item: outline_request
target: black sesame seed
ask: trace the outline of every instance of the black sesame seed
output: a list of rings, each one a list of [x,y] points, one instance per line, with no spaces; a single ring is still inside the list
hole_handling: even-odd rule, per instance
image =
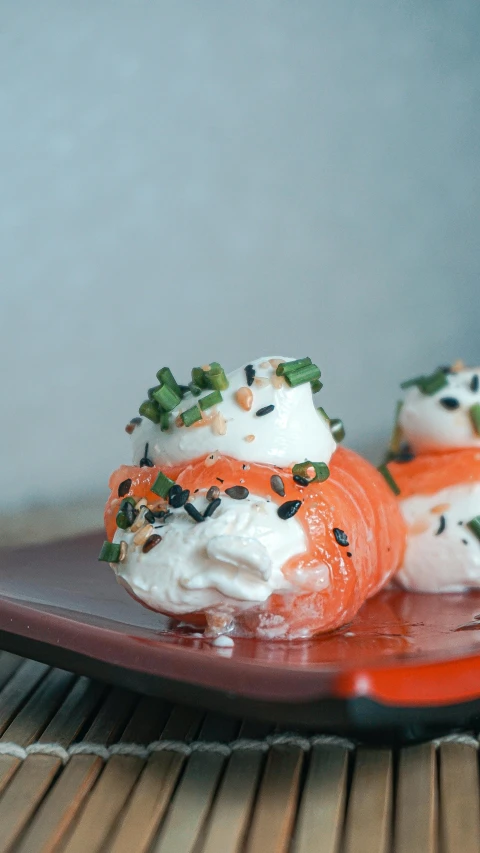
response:
[[[170,504],[170,498],[174,498],[179,495],[180,495],[182,491],[182,487],[177,484],[173,484],[170,488],[168,492],[168,499]]]
[[[158,534],[151,534],[147,539],[143,545],[142,550],[143,553],[147,553],[151,550],[162,541],[162,537]]]
[[[142,423],[142,417],[136,416],[130,420],[130,423],[133,425],[138,425]]]
[[[463,525],[463,521],[459,520],[461,521],[458,521],[458,525]]]
[[[468,540],[464,539],[462,539],[463,544],[468,545]]]
[[[123,497],[129,493],[132,484],[132,480],[129,478],[121,482],[118,488],[118,495],[119,497]]]
[[[352,552],[348,551],[349,552],[346,552],[347,557],[351,558],[352,556]]]
[[[160,510],[158,511],[152,511],[152,515],[153,515],[155,519],[159,519],[163,520],[172,514],[169,510]]]
[[[277,512],[278,516],[283,520],[287,520],[295,515],[301,507],[302,503],[300,500],[291,500],[285,502],[277,508]]]
[[[338,544],[344,547],[349,545],[348,537],[346,533],[342,529],[335,527],[333,531],[335,538]]]
[[[214,486],[211,486],[207,492],[206,497],[207,501],[212,501],[216,500],[219,496],[220,494],[220,490],[217,486],[213,485]]]
[[[272,475],[270,481],[271,487],[274,492],[283,498],[285,495],[285,488],[284,483],[282,479],[279,475]]]
[[[180,492],[172,495],[170,489],[169,498],[169,504],[174,508],[180,508],[184,506],[188,500],[190,496],[190,490],[182,490],[180,486]]]
[[[275,407],[273,404],[271,404],[266,406],[259,409],[255,414],[259,417],[266,415],[274,411]]]
[[[243,486],[238,485],[226,489],[225,492],[230,498],[237,500],[242,500],[247,498],[249,494],[249,490]]]
[[[202,522],[205,520],[203,516],[193,504],[187,502],[184,506],[184,508],[187,513],[192,519],[198,523]]]
[[[480,380],[478,375],[474,375],[471,380],[470,385],[470,390],[473,392],[478,392],[480,384]]]
[[[435,373],[440,372],[441,372],[447,375],[451,373],[452,372],[451,367],[452,366],[445,365],[441,365],[436,369]]]
[[[299,475],[295,475],[294,474],[293,479],[295,483],[301,486],[308,486],[310,482],[311,481],[307,478],[303,477]]]
[[[224,479],[217,477],[216,476],[216,480],[222,484],[224,483]]]
[[[179,385],[180,391],[183,393],[181,394],[186,394],[190,392],[190,387],[185,385]]]
[[[203,518],[207,518],[213,515],[213,514],[220,505],[221,503],[221,498],[217,498],[210,502],[203,514]]]
[[[153,461],[148,457],[148,453],[149,443],[145,444],[144,456],[140,459],[139,466],[142,467],[153,467]]]
[[[155,516],[151,510],[147,510],[144,515],[144,519],[150,524],[154,524],[155,520]]]
[[[245,368],[245,370],[247,385],[250,387],[253,383],[255,376],[255,369],[254,369],[252,364],[248,364]]]
[[[444,515],[440,515],[440,522],[438,530],[437,530],[435,535],[439,535],[444,532],[444,531],[446,527],[446,519]]]
[[[129,528],[133,523],[137,514],[137,513],[134,507],[129,501],[125,500],[120,505],[119,511],[125,515],[126,523]]]
[[[454,410],[459,408],[460,404],[457,398],[451,397],[442,397],[439,402],[445,409],[450,410]]]

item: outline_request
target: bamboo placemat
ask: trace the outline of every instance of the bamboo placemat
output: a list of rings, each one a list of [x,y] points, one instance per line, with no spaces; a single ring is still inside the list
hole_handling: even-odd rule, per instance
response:
[[[227,718],[137,695],[6,653],[0,653],[0,851],[20,853],[205,853],[415,853],[476,853],[480,850],[480,800],[477,739],[468,735],[394,750],[360,747],[340,738],[274,730],[262,723]]]

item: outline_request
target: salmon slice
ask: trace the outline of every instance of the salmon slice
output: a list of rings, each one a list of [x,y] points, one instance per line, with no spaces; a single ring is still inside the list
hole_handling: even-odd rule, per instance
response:
[[[399,500],[405,499],[413,495],[432,495],[446,488],[458,485],[478,482],[480,478],[480,452],[478,448],[464,448],[443,451],[432,454],[423,453],[408,462],[389,462],[388,468],[400,490]]]
[[[282,570],[292,589],[284,594],[273,594],[266,602],[235,613],[235,633],[265,638],[282,637],[305,637],[336,628],[350,621],[365,600],[387,583],[401,563],[405,545],[405,526],[395,497],[383,478],[372,465],[350,450],[338,448],[330,463],[330,476],[328,480],[303,487],[294,482],[291,471],[267,465],[248,463],[216,455],[194,461],[173,476],[173,469],[162,468],[163,472],[192,492],[215,485],[223,491],[235,485],[245,485],[252,494],[268,498],[279,505],[288,500],[301,500],[302,504],[295,517],[303,526],[308,544],[307,551],[289,560]],[[131,493],[158,503],[159,498],[150,490],[159,469],[123,466],[110,477],[112,492],[105,514],[108,533],[111,538],[115,530],[115,516],[119,506],[118,485],[127,478],[132,480]],[[319,565],[328,569],[329,582],[326,588],[314,589]],[[286,496],[280,497],[272,489],[271,478],[275,474],[282,476]],[[200,614],[189,614],[192,622],[198,624]],[[209,624],[216,614],[207,614],[203,616]],[[344,539],[338,531],[345,533],[348,544],[340,544]]]

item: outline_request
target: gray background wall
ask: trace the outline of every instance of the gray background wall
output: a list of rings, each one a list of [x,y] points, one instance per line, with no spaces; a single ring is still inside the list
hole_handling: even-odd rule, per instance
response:
[[[195,363],[218,359],[230,368],[260,353],[310,354],[324,368],[323,407],[346,420],[350,444],[377,458],[388,433],[398,380],[461,355],[472,363],[480,361],[478,332],[479,214],[479,6],[474,0],[390,3],[351,0],[154,2],[23,2],[2,4],[0,42],[1,435],[0,450],[0,511],[8,515],[26,504],[64,506],[74,501],[98,507],[105,495],[108,472],[130,456],[124,428],[161,365],[168,362],[180,377]]]

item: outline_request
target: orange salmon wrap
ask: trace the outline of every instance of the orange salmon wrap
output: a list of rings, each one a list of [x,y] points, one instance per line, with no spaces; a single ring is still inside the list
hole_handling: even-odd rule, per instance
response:
[[[290,470],[261,464],[246,464],[233,458],[214,454],[179,468],[161,467],[164,473],[190,492],[206,490],[222,481],[222,491],[242,482],[252,494],[268,498],[279,505],[288,500],[301,500],[302,504],[295,517],[304,527],[308,550],[292,558],[282,568],[289,588],[285,592],[272,594],[264,603],[239,608],[235,616],[235,633],[245,636],[294,638],[307,637],[340,627],[353,618],[365,600],[373,595],[390,580],[402,561],[405,545],[405,526],[395,496],[380,473],[369,463],[351,450],[338,447],[330,462],[330,477],[325,481],[302,486],[295,483]],[[129,494],[159,505],[159,497],[150,490],[160,469],[124,465],[112,474],[109,485],[112,491],[105,510],[105,524],[110,540],[115,532],[115,517],[122,498],[118,498],[118,486],[126,480],[132,479]],[[328,568],[329,582],[326,588],[314,589],[319,566]],[[280,473],[285,487],[285,496],[280,497],[271,489],[271,476]],[[209,613],[184,614],[183,619],[197,625],[209,624]],[[341,544],[342,537],[337,531],[345,533],[349,544]]]
[[[480,482],[480,449],[471,447],[420,454],[408,462],[390,462],[387,467],[400,489],[399,500],[405,499],[414,495],[432,495],[446,488],[459,485],[474,484]]]

